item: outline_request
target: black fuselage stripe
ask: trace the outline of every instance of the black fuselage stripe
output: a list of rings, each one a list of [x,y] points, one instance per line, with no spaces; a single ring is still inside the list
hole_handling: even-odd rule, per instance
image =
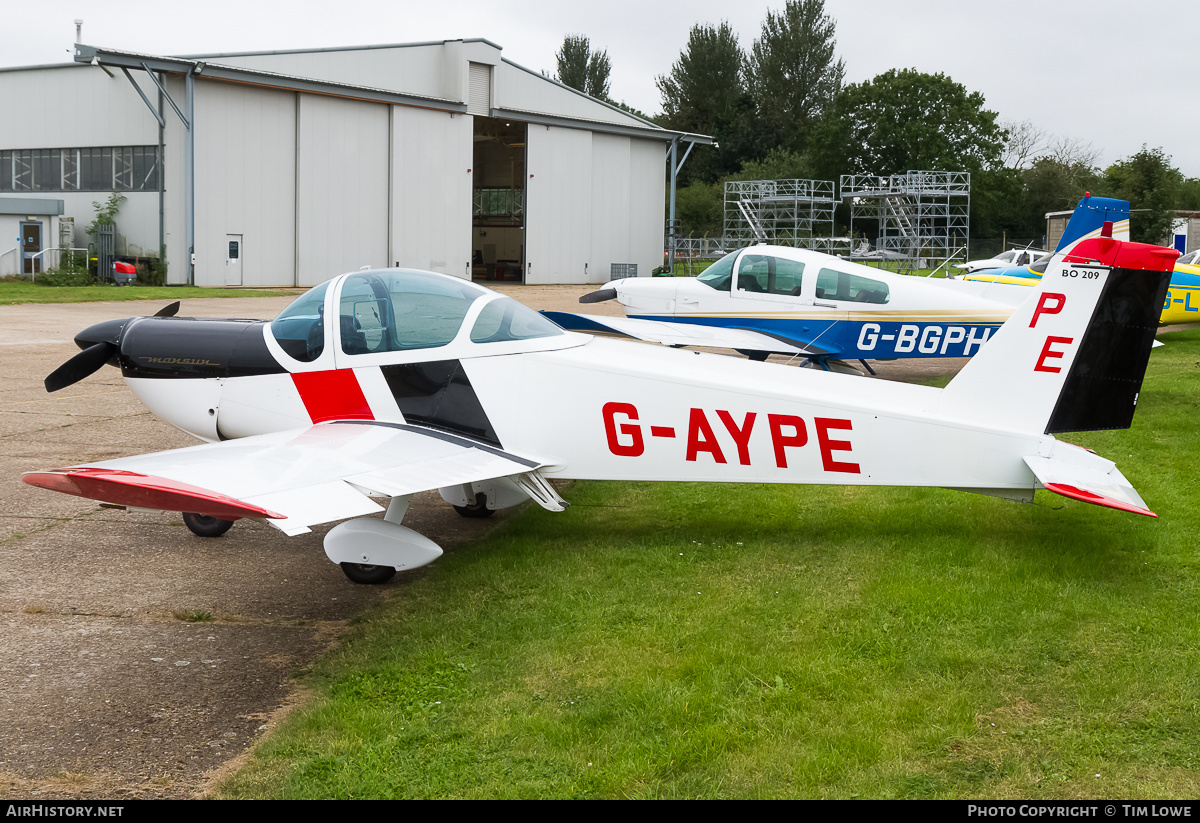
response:
[[[424,426],[447,431],[504,448],[461,362],[456,359],[429,361],[381,366],[381,371],[397,405],[406,420]]]

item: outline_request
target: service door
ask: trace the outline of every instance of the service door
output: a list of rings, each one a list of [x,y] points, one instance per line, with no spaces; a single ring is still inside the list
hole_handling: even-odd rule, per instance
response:
[[[242,235],[228,234],[227,238],[227,256],[225,272],[224,285],[229,286],[241,286],[243,281],[242,268]]]
[[[21,227],[21,237],[23,265],[22,271],[27,274],[34,274],[42,271],[42,258],[33,256],[42,251],[41,236],[41,222],[22,222]]]

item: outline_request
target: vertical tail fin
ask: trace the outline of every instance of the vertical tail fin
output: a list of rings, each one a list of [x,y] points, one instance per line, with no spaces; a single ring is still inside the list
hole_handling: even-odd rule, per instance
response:
[[[948,415],[999,428],[1048,433],[1124,428],[1130,425],[1177,251],[1100,236],[1073,242],[1070,254],[1056,253],[1037,288],[941,394],[939,410]]]
[[[1111,237],[1117,240],[1129,241],[1129,205],[1128,201],[1102,197],[1093,197],[1087,192],[1077,205],[1056,248],[1056,253],[1067,254],[1081,241],[1101,237],[1105,222],[1113,224]]]

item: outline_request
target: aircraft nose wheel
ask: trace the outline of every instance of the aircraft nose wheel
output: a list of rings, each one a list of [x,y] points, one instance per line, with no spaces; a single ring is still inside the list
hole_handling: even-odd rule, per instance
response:
[[[396,574],[396,569],[390,566],[344,562],[339,564],[343,572],[351,581],[361,584],[381,584],[390,580]]]
[[[202,537],[217,537],[222,535],[232,527],[234,521],[183,511],[182,516],[184,524],[195,534]]]

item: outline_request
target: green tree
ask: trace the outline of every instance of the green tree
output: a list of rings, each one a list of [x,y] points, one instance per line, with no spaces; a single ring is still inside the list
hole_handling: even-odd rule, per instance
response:
[[[1010,237],[1039,238],[1045,231],[1045,222],[1031,224],[1024,219],[1025,192],[1020,171],[1006,166],[1000,166],[971,173],[970,233],[973,237],[994,238],[1006,233]]]
[[[93,201],[93,206],[95,213],[95,219],[85,227],[85,232],[92,237],[97,234],[99,225],[115,224],[115,219],[127,197],[113,191],[104,203]]]
[[[744,91],[743,72],[745,57],[735,35],[727,23],[723,22],[719,26],[695,25],[691,30],[687,46],[667,75],[656,77],[656,84],[661,94],[663,111],[662,123],[670,129],[713,135],[720,119],[735,108]]]
[[[768,11],[760,36],[754,43],[747,60],[747,89],[758,105],[764,127],[768,130],[772,146],[780,146],[801,153],[809,146],[812,125],[828,107],[841,89],[844,73],[844,63],[835,57],[835,22],[825,11],[823,0],[786,0],[784,10],[778,14]]]
[[[685,236],[700,237],[722,236],[724,215],[723,188],[720,184],[710,184],[697,180],[686,186],[677,190],[676,215]]]
[[[764,158],[747,160],[737,172],[722,179],[739,181],[760,180],[814,179],[815,174],[810,157],[806,154],[799,154],[780,147],[776,147],[768,151]]]
[[[1130,234],[1133,241],[1157,244],[1164,243],[1170,234],[1174,218],[1173,212],[1184,189],[1184,179],[1180,171],[1171,165],[1171,159],[1159,148],[1149,149],[1144,144],[1141,150],[1128,159],[1119,161],[1104,171],[1104,193],[1110,196],[1128,200],[1131,208]]]
[[[696,180],[714,184],[721,176],[739,168],[748,151],[756,156],[761,154],[758,144],[756,109],[752,100],[745,95],[743,83],[745,56],[728,24],[723,22],[719,26],[697,25],[692,28],[687,45],[668,74],[655,78],[661,95],[663,114],[656,121],[666,128],[714,136],[717,146],[696,146],[680,174],[681,186]]]
[[[1192,211],[1200,210],[1200,179],[1196,178],[1188,178],[1182,183],[1179,195],[1178,206],[1180,209]]]
[[[591,51],[589,38],[583,35],[567,35],[560,50],[556,53],[557,67],[557,80],[565,85],[601,100],[608,100],[611,63],[606,51]]]
[[[846,87],[836,98],[830,111],[815,131],[814,161],[826,177],[841,173],[888,175],[914,170],[957,171],[977,172],[999,166],[1007,134],[997,123],[997,113],[984,108],[984,97],[979,92],[970,92],[944,74],[929,75],[912,69],[892,70],[867,81]]]
[[[1051,153],[1036,158],[1029,168],[1020,171],[1024,190],[1024,202],[1021,210],[1024,227],[1019,233],[1035,236],[1045,233],[1045,217],[1047,213],[1073,209],[1085,192],[1094,191],[1098,194],[1102,183],[1098,172],[1089,161],[1090,157],[1079,157]]]

